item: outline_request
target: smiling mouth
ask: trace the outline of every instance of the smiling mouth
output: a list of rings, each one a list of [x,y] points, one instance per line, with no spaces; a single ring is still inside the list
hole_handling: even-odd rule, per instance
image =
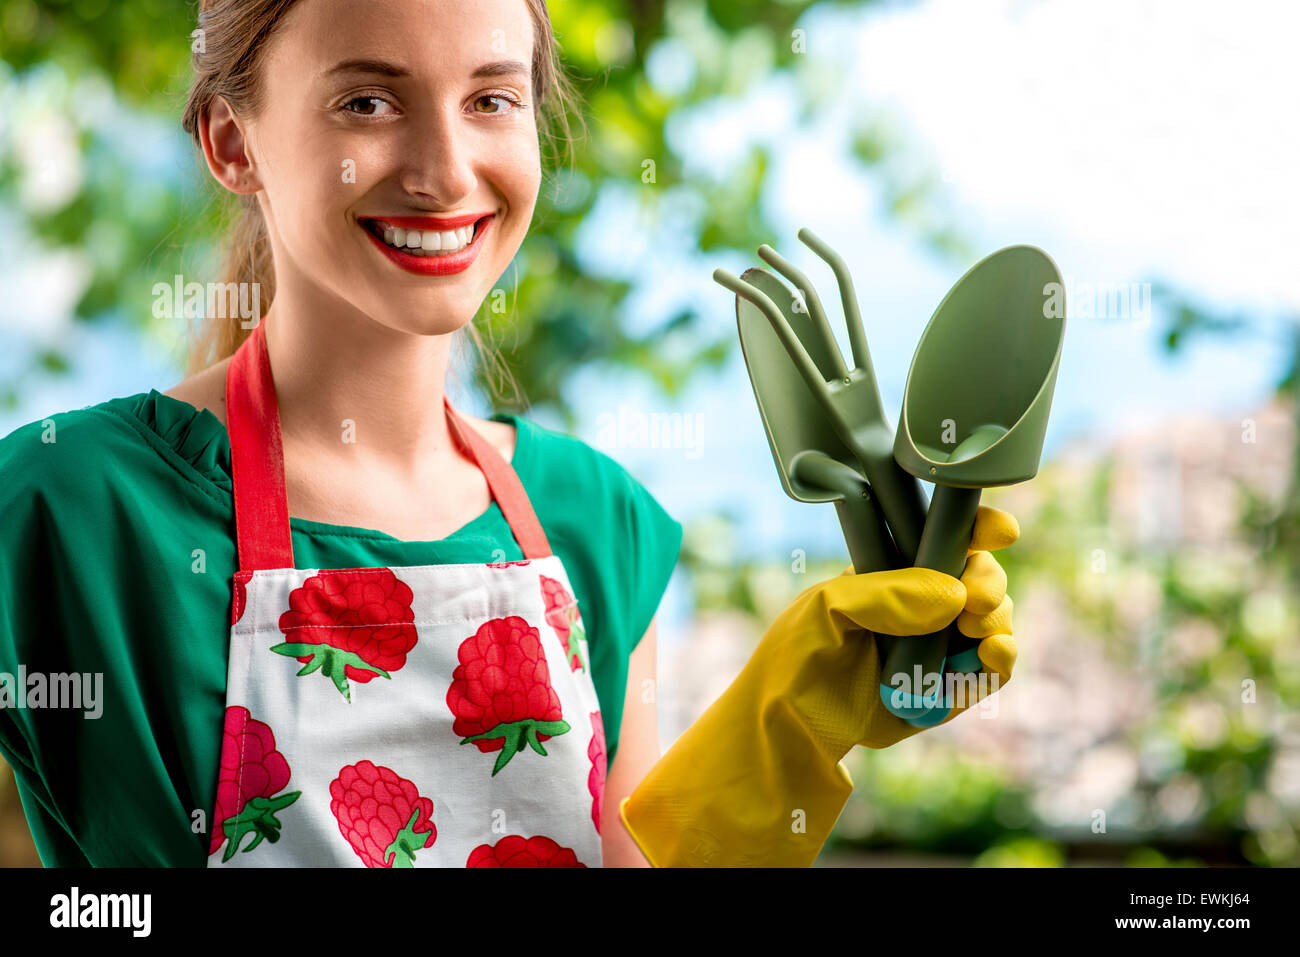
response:
[[[449,256],[464,250],[473,243],[484,223],[493,214],[488,214],[470,225],[452,230],[410,229],[394,226],[378,219],[367,219],[362,221],[363,227],[382,243],[395,250],[416,256],[431,257]]]

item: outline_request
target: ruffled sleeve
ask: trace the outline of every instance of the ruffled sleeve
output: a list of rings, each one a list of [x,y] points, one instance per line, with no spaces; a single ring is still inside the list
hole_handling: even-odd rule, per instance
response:
[[[231,460],[228,433],[217,417],[207,409],[199,409],[181,400],[152,391],[118,401],[131,404],[127,411],[153,432],[176,454],[196,470],[220,486],[230,488]]]

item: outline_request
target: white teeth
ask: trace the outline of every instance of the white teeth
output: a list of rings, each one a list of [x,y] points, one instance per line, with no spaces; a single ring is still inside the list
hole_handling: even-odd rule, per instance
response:
[[[473,240],[476,228],[475,224],[448,231],[419,230],[396,227],[380,222],[383,241],[387,244],[417,255],[443,255],[460,250],[469,245]]]

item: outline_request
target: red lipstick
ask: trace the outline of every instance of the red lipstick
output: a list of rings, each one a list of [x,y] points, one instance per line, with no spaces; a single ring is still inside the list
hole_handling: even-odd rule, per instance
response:
[[[409,229],[426,229],[438,231],[447,231],[471,224],[492,214],[487,212],[482,214],[471,214],[449,218],[440,218],[424,216],[384,217],[375,217],[371,218],[391,225]]]
[[[370,240],[388,259],[406,271],[425,276],[441,276],[463,272],[474,262],[481,248],[483,239],[494,221],[495,213],[442,219],[431,217],[392,217],[359,219],[359,224]],[[406,229],[435,230],[444,231],[478,222],[471,244],[456,252],[444,255],[418,255],[400,250],[384,242],[367,223],[381,222]]]

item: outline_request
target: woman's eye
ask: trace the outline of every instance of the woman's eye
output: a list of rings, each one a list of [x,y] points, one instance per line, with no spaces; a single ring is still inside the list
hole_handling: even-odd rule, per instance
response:
[[[506,113],[522,107],[521,103],[513,97],[503,94],[489,94],[478,97],[475,102],[489,101],[493,100],[504,101],[512,106],[512,110],[495,109],[487,111],[479,111],[487,113],[485,115],[493,115]]]
[[[344,103],[342,107],[345,111],[360,115],[369,116],[384,115],[378,111],[378,106],[389,106],[388,102],[378,97],[370,96],[360,96],[352,99]],[[370,104],[370,109],[351,109],[353,104]]]

